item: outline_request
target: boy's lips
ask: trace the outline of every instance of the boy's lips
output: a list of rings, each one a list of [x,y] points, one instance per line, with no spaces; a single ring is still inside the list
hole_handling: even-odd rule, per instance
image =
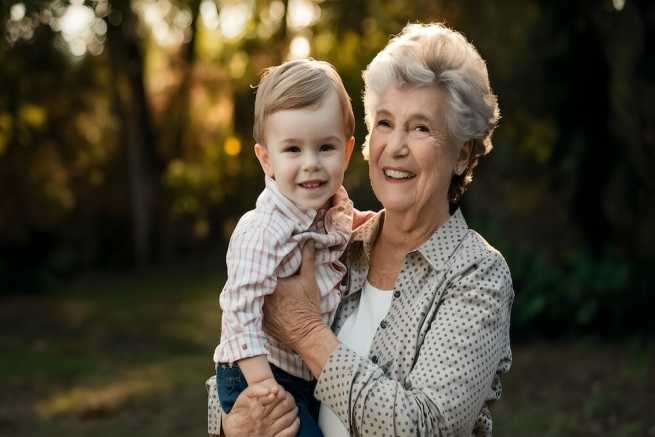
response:
[[[299,186],[305,189],[315,189],[319,188],[327,183],[326,181],[314,180],[308,180],[310,181],[305,181],[297,184],[299,185]]]

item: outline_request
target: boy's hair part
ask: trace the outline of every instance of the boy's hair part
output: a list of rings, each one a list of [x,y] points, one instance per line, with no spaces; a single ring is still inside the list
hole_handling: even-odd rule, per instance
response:
[[[340,103],[344,127],[345,140],[350,139],[354,133],[355,122],[350,98],[339,75],[330,63],[309,58],[291,61],[265,69],[257,89],[255,107],[253,133],[255,141],[264,146],[265,142],[265,122],[267,117],[276,111],[302,109],[310,107],[318,107],[325,97],[332,91],[336,92]]]

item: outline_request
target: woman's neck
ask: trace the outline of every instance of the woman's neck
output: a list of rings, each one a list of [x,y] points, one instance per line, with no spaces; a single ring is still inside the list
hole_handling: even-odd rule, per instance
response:
[[[385,214],[382,229],[378,237],[387,245],[394,247],[398,251],[405,254],[415,249],[430,238],[434,231],[449,219],[449,214],[448,203],[440,207],[430,208],[424,208],[420,210],[396,211],[385,210]]]

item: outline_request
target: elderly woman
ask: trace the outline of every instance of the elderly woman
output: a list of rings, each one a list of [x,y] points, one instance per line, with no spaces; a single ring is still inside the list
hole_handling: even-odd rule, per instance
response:
[[[427,436],[491,435],[490,404],[501,396],[500,376],[508,371],[511,363],[509,328],[513,293],[509,269],[502,255],[467,225],[458,205],[480,158],[491,150],[491,134],[499,118],[499,107],[490,87],[485,63],[472,45],[459,33],[439,24],[423,25],[408,25],[371,62],[364,73],[366,123],[369,131],[364,150],[369,162],[369,176],[374,193],[384,208],[355,229],[345,258],[348,269],[342,300],[331,330],[320,318],[311,247],[305,250],[301,275],[281,281],[276,292],[267,298],[265,309],[266,330],[298,353],[317,379],[315,397],[322,402],[319,423],[325,436],[373,435],[382,436],[422,435]],[[235,410],[223,419],[224,435],[293,435],[296,426],[293,403],[283,394],[270,394],[265,402],[256,401],[254,386]]]

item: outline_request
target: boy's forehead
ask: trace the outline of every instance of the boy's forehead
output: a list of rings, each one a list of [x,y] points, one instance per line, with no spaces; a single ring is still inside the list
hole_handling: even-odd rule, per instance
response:
[[[345,137],[346,123],[344,112],[336,92],[333,91],[311,105],[296,108],[280,109],[272,112],[265,117],[264,122],[264,134],[275,133],[291,134],[295,132],[302,134],[309,134],[309,127],[316,128],[327,131],[332,130],[339,132],[337,136],[341,138]]]

